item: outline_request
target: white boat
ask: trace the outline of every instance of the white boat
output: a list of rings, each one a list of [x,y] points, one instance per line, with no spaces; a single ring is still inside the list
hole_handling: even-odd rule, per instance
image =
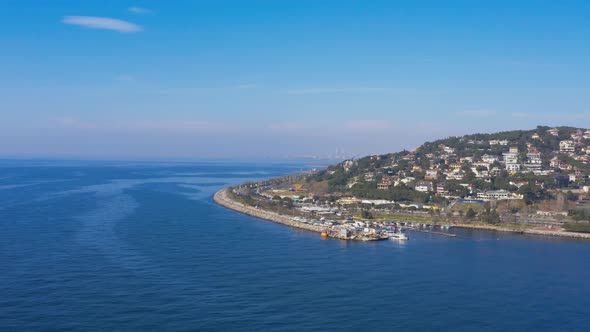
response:
[[[407,240],[409,239],[405,233],[400,232],[394,233],[396,232],[388,232],[388,237],[392,240]]]

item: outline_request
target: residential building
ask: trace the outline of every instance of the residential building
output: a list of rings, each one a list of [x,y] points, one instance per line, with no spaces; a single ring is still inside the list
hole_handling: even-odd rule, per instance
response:
[[[365,173],[364,176],[365,181],[369,182],[374,180],[375,176],[375,173],[371,172],[367,172],[369,173]]]
[[[503,161],[507,164],[511,164],[518,163],[518,161],[519,151],[517,147],[511,147],[508,152],[504,152],[503,155]]]
[[[506,170],[511,173],[518,172],[521,170],[521,165],[516,163],[507,163],[506,166]]]
[[[442,195],[448,194],[445,188],[446,186],[446,182],[438,182],[436,188],[436,192]]]
[[[418,181],[415,186],[415,190],[421,192],[427,192],[432,191],[432,183],[428,181]]]
[[[504,152],[503,154],[503,158],[505,165],[506,170],[510,172],[519,172],[521,167],[519,163],[518,164],[519,158],[519,152],[517,147],[511,147],[508,152]]]
[[[443,147],[443,151],[448,154],[453,154],[455,151],[455,149],[450,147],[444,146]]]
[[[473,157],[469,156],[467,157],[463,157],[458,160],[462,163],[469,162],[467,163],[472,163],[473,161]]]
[[[481,158],[483,162],[492,164],[493,163],[500,160],[501,159],[497,156],[490,155],[486,154],[484,154]]]
[[[534,171],[541,170],[542,168],[542,164],[541,153],[539,152],[534,148],[530,148],[527,154],[527,163],[525,164],[525,168],[529,171]]]
[[[560,148],[560,152],[565,153],[574,153],[575,151],[575,142],[571,140],[563,140],[562,142],[561,140],[559,144]]]
[[[449,169],[456,170],[461,170],[463,166],[463,164],[461,163],[454,163],[449,166],[451,168]]]
[[[518,199],[522,199],[522,195],[513,194],[506,190],[492,190],[476,194],[478,198],[484,200],[497,200]]]
[[[391,184],[393,183],[388,181],[386,182],[382,182],[377,185],[378,190],[390,190],[393,184]]]
[[[434,169],[431,169],[427,170],[425,175],[425,179],[430,180],[432,180],[437,179],[438,175],[438,170]]]
[[[500,145],[505,146],[509,144],[509,141],[507,140],[490,140],[488,143],[491,145]]]

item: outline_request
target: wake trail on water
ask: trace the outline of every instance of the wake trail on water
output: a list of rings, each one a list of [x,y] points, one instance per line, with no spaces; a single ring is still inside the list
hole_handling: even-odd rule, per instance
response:
[[[105,184],[89,186],[61,193],[59,195],[68,195],[84,193],[93,193],[99,205],[95,208],[73,218],[80,223],[81,227],[76,238],[80,244],[101,254],[109,263],[122,268],[137,276],[139,281],[144,283],[143,290],[150,294],[156,294],[163,299],[175,298],[170,303],[181,306],[193,306],[195,299],[205,300],[208,293],[195,288],[192,282],[176,275],[172,276],[170,272],[145,255],[137,248],[118,235],[116,230],[117,224],[132,216],[141,205],[132,195],[129,190],[137,186],[148,183],[158,183],[181,182],[179,178],[162,178],[163,179],[133,180],[118,180]],[[179,188],[191,189],[190,192],[175,192],[187,198],[200,201],[204,204],[214,204],[208,201],[215,191],[228,184],[228,179],[209,179],[205,181],[201,178],[201,184],[194,181],[186,181],[177,184]],[[170,293],[173,288],[175,296]]]

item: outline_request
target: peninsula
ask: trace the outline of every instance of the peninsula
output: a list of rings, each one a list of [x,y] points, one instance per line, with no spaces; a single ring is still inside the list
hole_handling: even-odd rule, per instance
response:
[[[346,160],[322,170],[313,170],[258,182],[247,183],[221,190],[213,197],[218,204],[243,213],[282,224],[321,233],[325,236],[349,240],[375,240],[387,238],[387,234],[402,227],[419,229],[427,224],[430,230],[445,230],[451,227],[471,228],[590,239],[590,130],[568,127],[553,128],[540,126],[532,130],[469,135],[428,142],[413,150]]]

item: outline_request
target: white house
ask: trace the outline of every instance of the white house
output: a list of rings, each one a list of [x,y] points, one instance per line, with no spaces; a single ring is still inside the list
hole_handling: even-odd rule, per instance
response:
[[[427,181],[418,181],[416,184],[415,189],[416,191],[423,192],[427,192],[432,191],[432,183]]]
[[[519,172],[521,168],[521,165],[516,163],[507,163],[506,166],[506,170],[509,172]]]
[[[491,190],[482,193],[478,193],[477,196],[479,199],[488,200],[494,199],[496,200],[517,199],[522,199],[522,195],[519,195],[513,194],[506,190]]]
[[[508,164],[509,163],[518,163],[518,161],[519,151],[517,147],[511,147],[508,152],[504,152],[503,155],[504,162]]]
[[[481,158],[483,162],[492,164],[493,163],[500,160],[498,156],[488,155],[489,154],[484,154]]]

